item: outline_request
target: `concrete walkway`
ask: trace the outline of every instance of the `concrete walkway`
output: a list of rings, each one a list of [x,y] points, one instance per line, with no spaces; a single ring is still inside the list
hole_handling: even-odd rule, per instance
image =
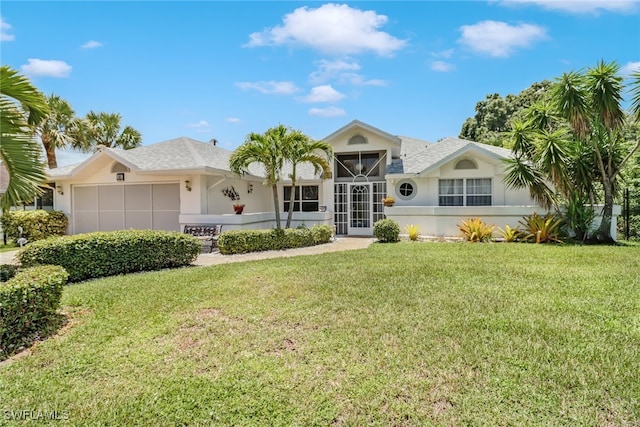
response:
[[[318,254],[322,253],[361,249],[368,247],[376,239],[367,237],[338,237],[332,242],[321,245],[309,247],[274,251],[258,252],[245,254],[231,255],[223,255],[218,252],[200,254],[193,264],[199,266],[215,265],[236,262],[241,262],[255,260]],[[9,264],[16,263],[14,256],[19,251],[0,252],[0,264]]]

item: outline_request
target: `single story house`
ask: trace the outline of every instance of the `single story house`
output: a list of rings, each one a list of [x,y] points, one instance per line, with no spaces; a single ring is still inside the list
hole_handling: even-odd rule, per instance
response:
[[[324,139],[334,150],[331,173],[324,177],[315,174],[310,164],[299,167],[295,193],[293,225],[333,224],[338,235],[371,236],[375,222],[386,217],[396,220],[402,229],[409,224],[417,224],[423,236],[459,236],[457,225],[466,218],[479,217],[489,224],[516,226],[524,215],[547,212],[533,202],[527,189],[515,190],[507,188],[503,182],[505,167],[503,160],[512,154],[507,149],[449,137],[435,143],[390,134],[355,119]],[[216,145],[183,137],[130,150],[122,150],[103,147],[82,163],[49,170],[50,185],[54,188],[54,208],[66,212],[70,219],[69,232],[73,234],[101,230],[148,228],[180,231],[187,224],[224,224],[224,230],[275,227],[275,219],[271,189],[263,185],[263,173],[260,165],[252,165],[250,173],[241,177],[231,172],[229,166],[230,151]],[[278,187],[280,209],[284,225],[292,189],[288,171],[284,171]],[[381,199],[390,195],[396,199],[395,206],[385,207]],[[233,204],[245,204],[242,215],[234,214]]]

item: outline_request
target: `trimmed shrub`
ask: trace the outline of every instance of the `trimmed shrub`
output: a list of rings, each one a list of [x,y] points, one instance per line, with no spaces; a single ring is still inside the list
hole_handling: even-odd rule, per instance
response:
[[[50,264],[61,265],[68,271],[70,283],[88,279],[142,271],[148,271],[185,266],[193,262],[201,251],[201,241],[185,233],[154,230],[124,230],[126,231],[99,232],[52,238],[30,244],[16,255],[22,266],[32,266],[40,264]]]
[[[17,272],[17,266],[12,264],[0,264],[0,283],[5,282],[14,277]]]
[[[329,242],[332,234],[332,227],[325,225],[321,225],[308,228],[285,229],[253,230],[235,230],[227,231],[221,234],[218,243],[221,254],[237,254],[273,250],[278,250],[311,246],[317,245]]]
[[[50,334],[60,326],[62,317],[57,313],[60,303],[63,288],[68,278],[67,272],[61,266],[47,265],[20,270],[12,279],[0,285],[0,360],[5,359],[23,347],[42,337]]]
[[[394,242],[398,242],[399,240],[400,229],[398,224],[396,221],[389,219],[383,219],[378,221],[374,224],[373,233],[379,242],[383,243]]]
[[[7,237],[15,241],[21,236],[18,227],[22,227],[23,231],[22,236],[30,242],[41,240],[54,236],[61,236],[66,234],[68,223],[68,217],[61,211],[34,210],[30,211],[11,211],[3,215],[0,219],[2,224],[2,228]]]

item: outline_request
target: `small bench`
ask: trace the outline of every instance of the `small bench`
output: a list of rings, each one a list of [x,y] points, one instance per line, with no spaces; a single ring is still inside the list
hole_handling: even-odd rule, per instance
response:
[[[209,253],[213,252],[213,249],[218,247],[218,239],[222,229],[222,225],[218,224],[216,225],[185,225],[183,232],[199,239],[204,242],[210,242]]]

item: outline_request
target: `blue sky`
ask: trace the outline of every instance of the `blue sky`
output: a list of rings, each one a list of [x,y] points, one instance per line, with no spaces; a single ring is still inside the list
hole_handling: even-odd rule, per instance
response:
[[[79,116],[91,110],[121,113],[123,122],[141,131],[145,145],[185,135],[205,142],[215,137],[223,147],[233,149],[243,142],[248,132],[261,132],[280,123],[296,128],[319,140],[352,120],[358,119],[393,134],[434,141],[447,136],[457,136],[465,119],[474,114],[475,104],[489,93],[517,93],[538,81],[555,78],[566,72],[594,65],[600,60],[619,62],[625,75],[640,68],[640,1],[610,1],[548,0],[316,2],[281,1],[235,2],[202,1],[192,2],[149,1],[135,2],[40,2],[4,0],[1,9],[1,62],[25,73],[44,94],[56,93],[69,101]],[[65,165],[78,159],[77,155],[59,153],[59,164]]]

